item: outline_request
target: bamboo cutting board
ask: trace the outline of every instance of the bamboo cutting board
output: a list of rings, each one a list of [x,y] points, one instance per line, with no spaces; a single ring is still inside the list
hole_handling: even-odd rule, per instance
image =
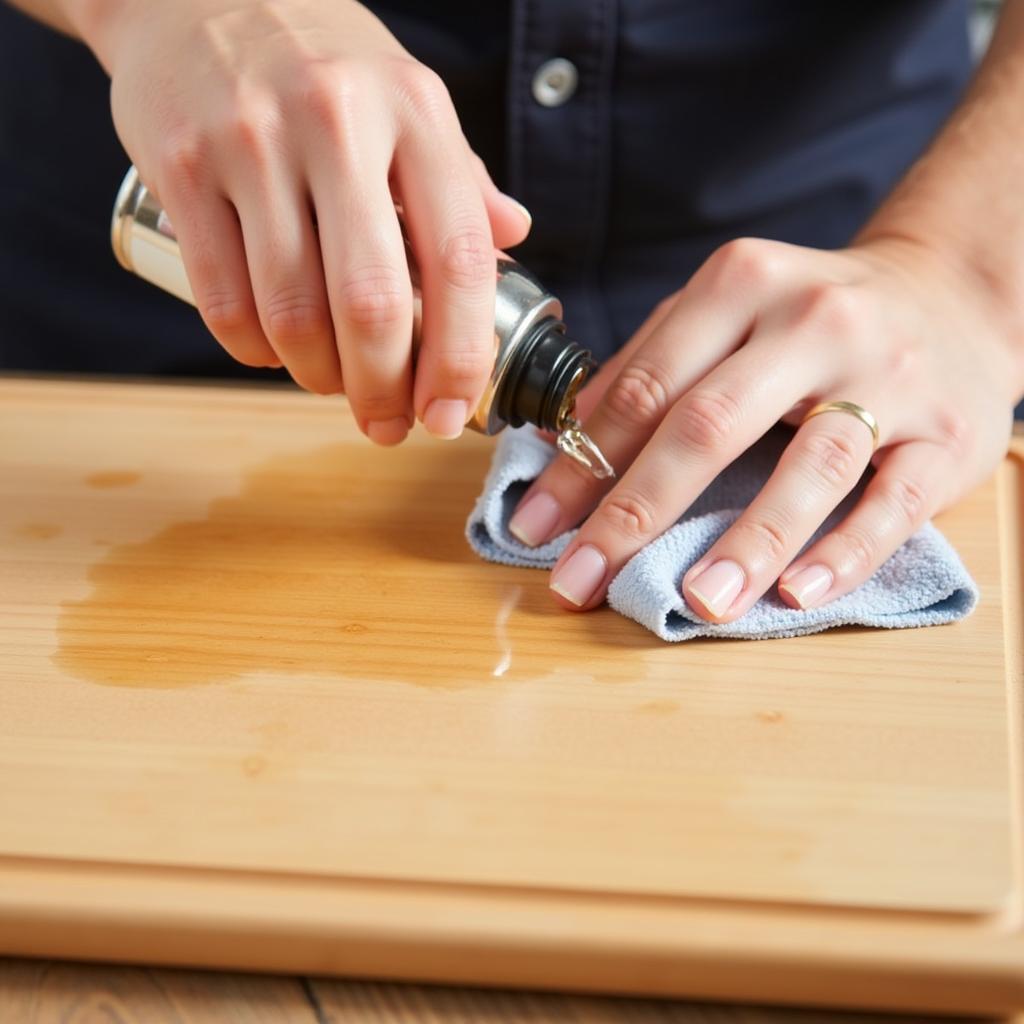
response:
[[[461,530],[487,466],[491,442],[475,436],[444,444],[418,434],[398,450],[377,450],[358,435],[344,402],[284,391],[0,380],[0,952],[726,998],[1001,1013],[1024,1007],[1021,531],[1024,475],[1019,458],[939,521],[982,587],[981,608],[956,626],[898,632],[845,629],[814,637],[760,642],[696,641],[669,647],[606,609],[583,617],[562,612],[548,599],[544,573],[482,564],[468,551]]]

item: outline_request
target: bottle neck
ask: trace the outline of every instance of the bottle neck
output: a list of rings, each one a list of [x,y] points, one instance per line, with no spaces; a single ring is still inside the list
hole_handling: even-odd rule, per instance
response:
[[[588,350],[566,336],[564,322],[552,317],[541,321],[517,347],[511,358],[502,386],[495,397],[499,414],[510,426],[517,427],[528,422],[556,434],[561,431],[572,412],[579,389],[596,366]]]

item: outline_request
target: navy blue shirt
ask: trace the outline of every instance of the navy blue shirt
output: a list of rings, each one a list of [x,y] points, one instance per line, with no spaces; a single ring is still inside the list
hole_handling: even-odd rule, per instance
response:
[[[370,5],[412,54],[439,72],[449,86],[467,136],[501,187],[527,205],[535,218],[531,238],[514,253],[563,299],[571,333],[602,357],[620,346],[661,297],[678,288],[715,247],[734,236],[755,235],[825,248],[844,246],[930,139],[957,101],[971,72],[964,0],[881,0],[834,4],[811,0],[516,0],[473,4],[380,0]],[[31,21],[0,4],[0,367],[80,372],[247,375],[207,334],[194,310],[119,269],[111,255],[107,228],[113,197],[129,162],[111,128],[106,77],[85,48]],[[554,57],[570,61],[579,72],[575,92],[552,107],[533,94],[536,70]]]

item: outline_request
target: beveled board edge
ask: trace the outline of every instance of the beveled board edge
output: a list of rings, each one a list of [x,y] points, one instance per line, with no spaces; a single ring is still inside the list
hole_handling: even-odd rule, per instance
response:
[[[1008,787],[1011,806],[1011,891],[1005,910],[1006,919],[1013,922],[1019,934],[1024,934],[1024,422],[1015,422],[1008,456],[999,468],[998,491],[1004,623],[1004,641],[1006,645],[1008,748],[1010,778]]]
[[[600,992],[942,1012],[1005,1014],[1024,1007],[1024,936],[1017,918],[881,911],[482,887],[167,868],[10,858],[1,862],[0,954],[164,964]]]

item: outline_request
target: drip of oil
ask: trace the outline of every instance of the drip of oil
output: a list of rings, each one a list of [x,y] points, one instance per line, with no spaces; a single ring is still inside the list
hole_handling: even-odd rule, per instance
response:
[[[615,472],[595,441],[584,431],[581,424],[571,414],[564,418],[561,432],[557,435],[556,444],[561,452],[585,468],[598,480],[615,479]]]
[[[582,367],[574,376],[562,400],[556,416],[557,437],[556,444],[558,450],[585,468],[598,480],[614,479],[616,475],[613,468],[595,441],[586,433],[576,415],[576,402],[580,391],[588,376],[593,364],[589,367]]]

